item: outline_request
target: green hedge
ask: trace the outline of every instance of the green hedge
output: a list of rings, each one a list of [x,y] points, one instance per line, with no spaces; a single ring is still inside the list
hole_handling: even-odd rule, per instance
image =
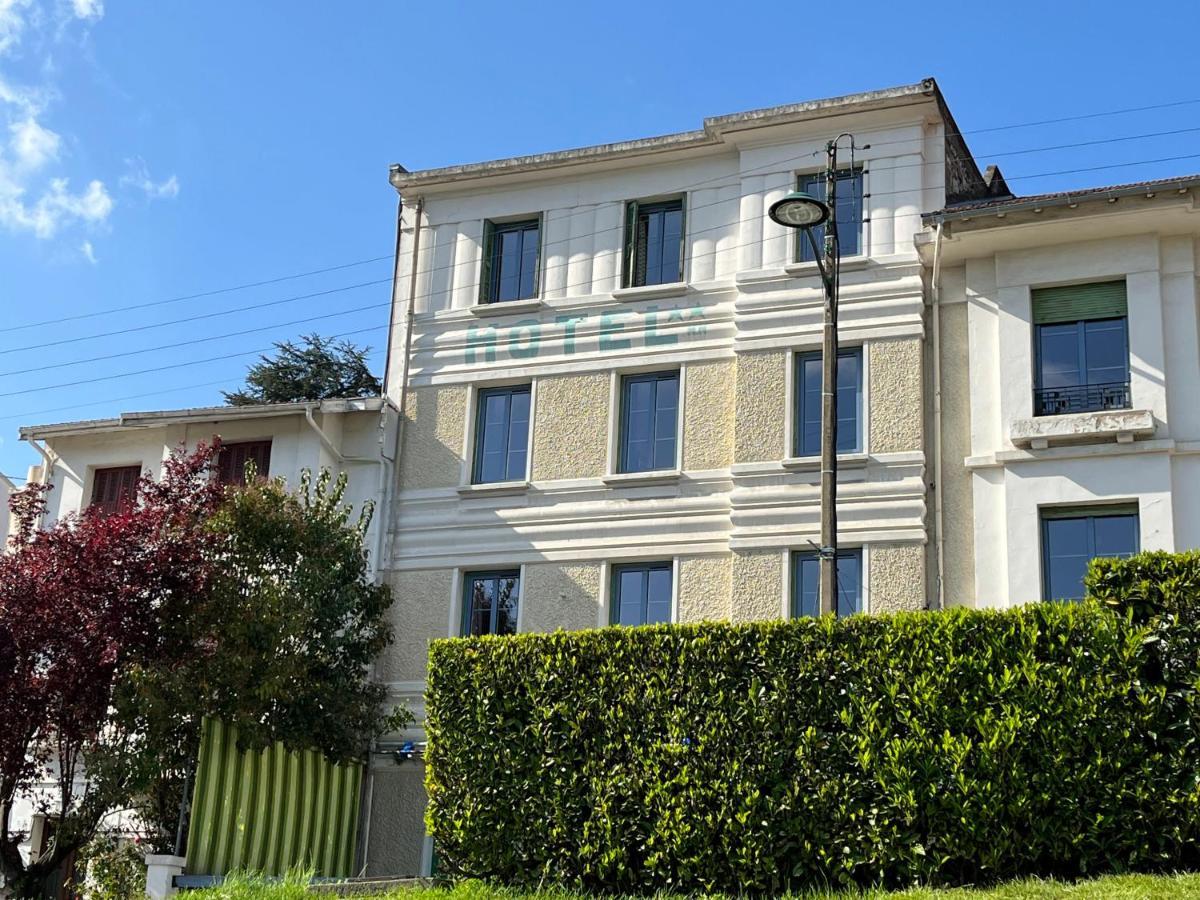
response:
[[[1194,723],[1195,654],[1188,665],[1177,612],[1200,600],[1198,558],[1147,555],[1093,571],[1092,584],[1105,603],[1031,605],[1007,611],[955,611],[752,624],[669,626],[439,641],[432,648],[427,699],[429,820],[443,870],[523,885],[546,884],[607,891],[771,891],[817,884],[969,883],[1023,874],[1053,875],[1194,865],[1200,828],[1200,795]],[[1127,609],[1119,597],[1177,570],[1191,573]]]

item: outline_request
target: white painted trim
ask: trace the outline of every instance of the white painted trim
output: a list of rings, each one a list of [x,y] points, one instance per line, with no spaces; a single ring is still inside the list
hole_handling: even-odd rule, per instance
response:
[[[527,569],[527,564],[523,562],[518,565],[519,577],[519,582],[517,602],[518,606],[516,629],[516,634],[522,634],[525,630],[525,593]]]
[[[671,605],[670,622],[674,624],[679,622],[679,594],[681,573],[679,556],[673,556],[671,560],[672,566],[671,570],[672,574],[672,588]]]
[[[632,301],[668,298],[684,296],[689,292],[689,283],[685,280],[666,284],[646,285],[614,289],[612,293],[613,299],[619,301]],[[685,269],[688,265],[690,254],[685,252]]]
[[[452,578],[450,608],[447,632],[448,637],[462,636],[463,604],[463,584],[466,571],[464,567],[455,565],[452,569]]]
[[[535,297],[521,300],[507,301],[497,301],[485,303],[477,303],[467,308],[468,312],[477,317],[490,317],[542,310],[545,304],[541,299]]]

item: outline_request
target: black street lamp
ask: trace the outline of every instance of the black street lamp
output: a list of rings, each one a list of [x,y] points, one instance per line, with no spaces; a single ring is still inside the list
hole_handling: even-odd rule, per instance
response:
[[[839,140],[846,135],[840,135],[826,145],[827,161],[824,199],[819,199],[796,190],[772,204],[768,212],[770,218],[782,226],[803,231],[812,247],[824,287],[824,325],[822,355],[821,486],[821,529],[819,553],[820,578],[819,605],[821,614],[836,613],[838,592],[837,575],[837,397],[836,393],[838,346],[837,326],[839,261],[836,214],[837,151]],[[818,249],[813,229],[825,225],[823,254]]]

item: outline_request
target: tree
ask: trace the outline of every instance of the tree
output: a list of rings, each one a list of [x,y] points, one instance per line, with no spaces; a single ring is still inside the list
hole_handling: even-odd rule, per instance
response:
[[[248,371],[245,389],[233,392],[223,392],[227,403],[234,406],[319,400],[333,398],[379,396],[382,392],[381,382],[367,369],[366,358],[370,348],[360,348],[348,341],[340,341],[312,334],[301,337],[302,347],[287,341],[274,343],[277,351],[274,357],[263,355]]]
[[[164,753],[160,770],[166,776],[148,796],[158,804],[149,811],[174,838],[174,800],[195,762],[203,717],[213,717],[237,728],[243,749],[261,749],[278,740],[292,750],[314,748],[336,763],[360,760],[373,737],[403,725],[408,713],[385,709],[386,688],[367,679],[368,666],[394,639],[385,614],[393,601],[390,588],[372,581],[363,541],[373,510],[368,502],[353,523],[351,506],[344,504],[345,474],[334,482],[325,470],[315,481],[305,471],[299,491],[289,492],[282,480],[247,479],[247,486],[233,490],[207,527],[218,538],[215,571],[205,596],[179,625],[199,652],[180,654],[177,664],[164,664],[139,674],[138,688],[125,705],[131,715],[143,716],[144,728]]]
[[[18,523],[7,554],[0,556],[0,706],[4,712],[0,736],[0,873],[8,890],[19,897],[41,896],[47,879],[73,851],[92,839],[104,814],[127,803],[155,766],[155,754],[138,731],[114,712],[127,672],[181,652],[161,623],[184,619],[196,597],[206,594],[220,536],[203,527],[220,505],[221,491],[207,474],[215,448],[201,447],[195,454],[168,459],[162,480],[140,479],[137,505],[110,515],[92,511],[60,519],[49,529],[39,530],[46,486],[32,485],[14,495],[10,504]],[[14,830],[11,816],[14,798],[29,798],[56,821],[48,851],[26,863],[17,848],[25,836]],[[54,788],[39,795],[34,786],[47,780]]]

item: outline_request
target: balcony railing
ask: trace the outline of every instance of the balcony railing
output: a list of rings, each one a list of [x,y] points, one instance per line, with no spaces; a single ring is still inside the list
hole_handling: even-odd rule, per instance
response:
[[[1033,395],[1035,416],[1047,416],[1099,411],[1127,409],[1131,408],[1130,383],[1126,381],[1064,387],[1035,389]]]

